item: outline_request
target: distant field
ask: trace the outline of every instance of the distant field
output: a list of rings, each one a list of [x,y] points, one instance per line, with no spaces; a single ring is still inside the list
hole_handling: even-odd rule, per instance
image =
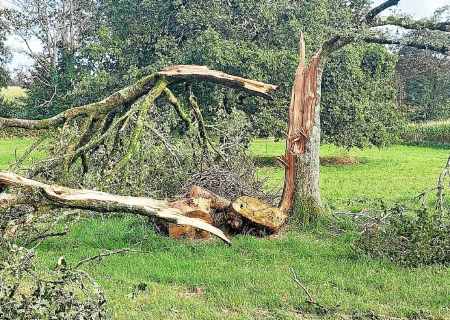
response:
[[[7,99],[11,100],[16,97],[25,97],[26,95],[26,90],[20,87],[11,86],[13,87],[3,88],[1,90],[1,95],[5,97]]]
[[[429,122],[424,123],[414,124],[410,124],[406,127],[403,135],[403,139],[407,141],[425,141],[445,143],[450,143],[450,120],[445,121]]]

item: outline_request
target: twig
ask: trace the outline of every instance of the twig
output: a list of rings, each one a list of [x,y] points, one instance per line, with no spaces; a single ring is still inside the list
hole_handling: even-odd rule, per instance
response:
[[[307,303],[316,305],[317,306],[322,309],[326,314],[328,311],[324,306],[320,304],[316,301],[314,299],[312,296],[303,284],[298,280],[294,271],[292,267],[290,267],[293,277],[293,281],[301,287],[304,291],[307,294],[308,298],[306,301]]]
[[[356,219],[362,217],[372,220],[376,220],[375,218],[363,213],[364,211],[365,210],[360,210],[362,211],[354,213],[350,212],[335,212],[331,214],[337,219],[340,220],[342,220],[336,216],[338,215],[346,215],[353,216],[353,219]]]
[[[112,255],[118,254],[124,252],[144,253],[145,253],[149,254],[153,252],[147,251],[134,250],[130,248],[126,248],[122,249],[114,251],[106,251],[95,256],[90,257],[80,261],[73,269],[77,269],[78,268],[85,263],[86,263],[93,260],[98,259]]]

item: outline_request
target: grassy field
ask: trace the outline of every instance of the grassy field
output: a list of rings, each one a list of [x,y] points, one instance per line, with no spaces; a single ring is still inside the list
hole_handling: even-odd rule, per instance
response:
[[[26,92],[23,88],[19,87],[11,86],[13,87],[3,88],[2,87],[0,94],[5,97],[5,99],[11,100],[17,97],[24,97],[26,96]]]
[[[27,149],[32,145],[35,140],[34,139],[12,138],[10,139],[4,139],[0,140],[0,170],[6,170],[10,164],[15,164],[16,154],[18,159],[22,156]],[[30,163],[34,160],[43,160],[43,154],[36,152],[32,152],[29,159],[26,160],[24,164]]]
[[[320,185],[323,201],[333,210],[345,207],[356,210],[362,205],[375,201],[383,200],[389,203],[407,200],[418,194],[422,191],[436,184],[439,174],[445,165],[449,152],[448,150],[398,145],[383,149],[374,148],[365,150],[353,149],[349,151],[329,145],[321,146],[320,152],[321,158],[337,157],[349,157],[357,160],[357,165],[346,165],[322,166],[320,170]],[[256,140],[251,147],[254,153],[260,157],[272,159],[274,156],[284,154],[285,141],[276,142],[265,140]],[[262,175],[267,174],[269,178],[269,184],[276,185],[284,178],[284,169],[273,161],[274,165],[265,167],[260,170]],[[266,159],[263,163],[271,163]]]
[[[267,238],[257,238],[250,236],[237,236],[232,239],[233,247],[227,247],[217,239],[195,242],[161,237],[151,228],[144,232],[139,218],[125,214],[106,216],[103,222],[95,216],[86,216],[63,238],[47,240],[39,248],[39,256],[47,268],[53,268],[60,254],[71,264],[105,249],[117,249],[139,241],[145,233],[146,238],[141,248],[153,252],[149,254],[128,253],[111,257],[84,267],[101,284],[109,299],[110,316],[114,319],[390,319],[373,316],[379,314],[405,319],[450,319],[450,268],[440,265],[412,269],[354,254],[351,246],[358,233],[351,225],[325,218],[306,227],[292,229]],[[397,146],[380,150],[376,149],[347,151],[324,145],[320,150],[323,157],[346,156],[359,161],[353,166],[327,166],[321,168],[321,189],[324,200],[330,208],[355,209],[382,198],[389,202],[404,200],[435,184],[448,156],[448,150],[417,147]],[[264,163],[271,163],[270,157],[284,153],[284,143],[259,140],[252,145],[254,153],[265,159]],[[306,295],[291,279],[290,267],[294,268],[298,278],[318,301],[330,311],[322,315],[319,309],[305,303]],[[14,159],[14,149],[20,141],[8,140],[0,142],[0,159],[5,163]],[[269,173],[271,184],[276,184],[283,176],[283,168],[270,165],[261,169],[261,174]],[[145,291],[138,291],[137,287],[144,282],[147,286]]]

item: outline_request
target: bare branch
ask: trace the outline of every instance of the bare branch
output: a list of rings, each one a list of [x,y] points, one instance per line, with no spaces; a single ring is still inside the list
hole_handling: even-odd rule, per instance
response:
[[[442,47],[427,44],[423,44],[415,42],[410,41],[408,42],[403,41],[399,39],[386,39],[374,37],[366,37],[361,40],[363,40],[369,43],[373,43],[391,45],[400,45],[412,47],[419,49],[425,50],[429,50],[437,52],[446,55],[450,55],[450,46],[440,46]]]
[[[124,252],[128,252],[141,253],[151,254],[153,252],[147,251],[134,250],[131,248],[124,248],[119,250],[113,251],[106,251],[99,254],[98,255],[87,258],[80,261],[73,267],[73,269],[77,269],[82,265],[86,263],[97,259],[101,259],[108,256],[119,254]]]
[[[268,92],[275,90],[277,86],[256,81],[230,75],[219,71],[211,70],[204,66],[184,65],[179,65],[181,66],[168,67],[157,73],[160,75],[166,76],[170,81],[182,81],[186,82],[197,81],[205,81],[222,85],[239,90],[244,91],[252,95],[259,96],[268,99],[272,99]]]
[[[178,224],[191,226],[211,233],[217,236],[230,245],[231,243],[221,230],[211,225],[200,219],[183,216],[181,211],[175,208],[169,206],[167,201],[157,200],[149,198],[112,195],[108,193],[85,189],[78,190],[62,187],[55,185],[51,186],[37,181],[25,178],[12,173],[4,172],[0,174],[0,185],[12,185],[30,188],[39,191],[35,194],[41,194],[45,196],[45,200],[56,207],[63,208],[72,208],[88,210],[99,212],[127,212],[147,216],[155,216],[159,218],[174,221]],[[33,200],[26,194],[17,194],[12,197],[7,197],[4,201],[0,197],[0,208],[5,209],[18,202],[23,201],[29,202]],[[44,199],[35,199],[35,202],[43,202]],[[5,193],[0,193],[1,197]]]
[[[298,280],[294,271],[292,267],[290,269],[293,276],[293,281],[301,287],[307,295],[308,297],[309,298],[305,301],[308,303],[313,304],[317,306],[322,309],[326,314],[328,311],[325,307],[314,300],[312,296],[304,285]]]
[[[425,21],[417,21],[413,20],[408,17],[398,17],[390,16],[388,17],[379,17],[373,20],[370,24],[371,27],[385,26],[389,25],[403,27],[401,28],[412,30],[421,30],[426,29],[446,32],[450,32],[450,21],[437,22]]]
[[[401,0],[387,0],[387,1],[372,9],[367,13],[364,19],[366,23],[371,23],[377,15],[389,8],[393,6],[397,6],[400,1]]]

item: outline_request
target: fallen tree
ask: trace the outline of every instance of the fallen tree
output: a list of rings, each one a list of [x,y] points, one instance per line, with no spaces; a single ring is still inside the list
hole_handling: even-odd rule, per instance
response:
[[[137,156],[144,132],[147,127],[148,114],[158,97],[165,93],[180,119],[185,123],[188,135],[193,136],[193,121],[185,112],[179,101],[167,86],[186,82],[186,93],[198,126],[196,138],[204,153],[214,152],[228,164],[224,154],[216,149],[208,136],[201,111],[192,92],[192,82],[205,81],[221,85],[267,99],[271,99],[269,94],[276,86],[229,75],[200,66],[176,66],[166,68],[157,73],[143,78],[134,84],[115,93],[99,102],[67,110],[49,119],[32,120],[0,118],[0,127],[16,127],[33,130],[49,130],[60,128],[60,140],[53,157],[31,168],[27,173],[29,178],[42,177],[53,182],[64,182],[74,166],[81,162],[84,177],[90,170],[89,158],[94,157],[99,148],[103,148],[106,155],[103,159],[100,184],[94,186],[104,191],[113,180],[123,180],[129,170],[130,161]],[[300,63],[296,74],[289,111],[289,131],[286,141],[286,155],[279,159],[286,169],[286,174],[283,194],[278,208],[246,195],[229,200],[196,186],[192,187],[189,198],[170,200],[156,200],[146,197],[130,197],[92,190],[67,188],[43,183],[10,173],[0,173],[0,186],[15,186],[15,191],[2,191],[0,210],[6,210],[17,204],[27,204],[36,207],[73,208],[104,212],[127,212],[169,220],[168,234],[174,237],[186,236],[203,238],[212,233],[226,242],[231,243],[219,228],[230,227],[235,230],[253,229],[266,233],[276,232],[285,222],[293,200],[295,173],[295,157],[306,152],[306,142],[313,128],[316,84],[315,78],[319,52],[307,68],[305,68],[305,47],[302,34],[300,40]],[[212,218],[210,208],[221,211],[225,219]],[[67,139],[65,135],[70,125],[78,131]],[[120,137],[129,134],[125,145]],[[159,139],[166,145],[164,138],[158,135]],[[174,157],[180,163],[175,153]]]
[[[74,166],[81,164],[83,168],[83,175],[90,171],[90,158],[101,148],[110,149],[101,166],[103,167],[100,190],[108,188],[108,182],[115,179],[120,180],[129,169],[129,162],[136,156],[146,128],[148,112],[158,97],[165,93],[177,114],[186,125],[189,135],[195,135],[191,118],[186,114],[175,95],[169,90],[168,86],[182,82],[188,84],[187,95],[198,125],[197,140],[205,153],[213,151],[223,157],[214,147],[207,135],[201,112],[192,93],[191,87],[193,82],[206,81],[242,91],[252,95],[270,99],[269,92],[277,88],[275,86],[230,75],[199,66],[176,66],[163,69],[157,73],[143,78],[134,84],[115,93],[99,102],[67,110],[49,119],[33,120],[0,118],[0,128],[22,128],[32,130],[59,130],[60,140],[53,157],[35,165],[26,173],[27,177],[5,172],[0,174],[0,212],[4,212],[15,206],[30,206],[38,215],[55,208],[83,209],[99,212],[128,212],[145,216],[151,216],[170,221],[169,234],[176,236],[195,234],[197,229],[204,230],[203,236],[214,234],[226,242],[231,243],[222,231],[212,225],[212,218],[208,219],[210,207],[224,211],[232,208],[231,201],[215,195],[209,191],[194,188],[190,198],[176,201],[170,200],[156,200],[146,197],[135,197],[125,196],[87,189],[76,189],[46,184],[29,178],[40,177],[52,183],[64,182]],[[18,219],[16,224],[5,232],[14,234],[26,221]],[[74,128],[78,131],[67,139],[64,135]],[[194,205],[195,200],[206,204],[201,211],[198,204]],[[286,219],[283,215],[281,223]],[[128,135],[127,140],[122,137]],[[261,222],[256,219],[255,224]]]

